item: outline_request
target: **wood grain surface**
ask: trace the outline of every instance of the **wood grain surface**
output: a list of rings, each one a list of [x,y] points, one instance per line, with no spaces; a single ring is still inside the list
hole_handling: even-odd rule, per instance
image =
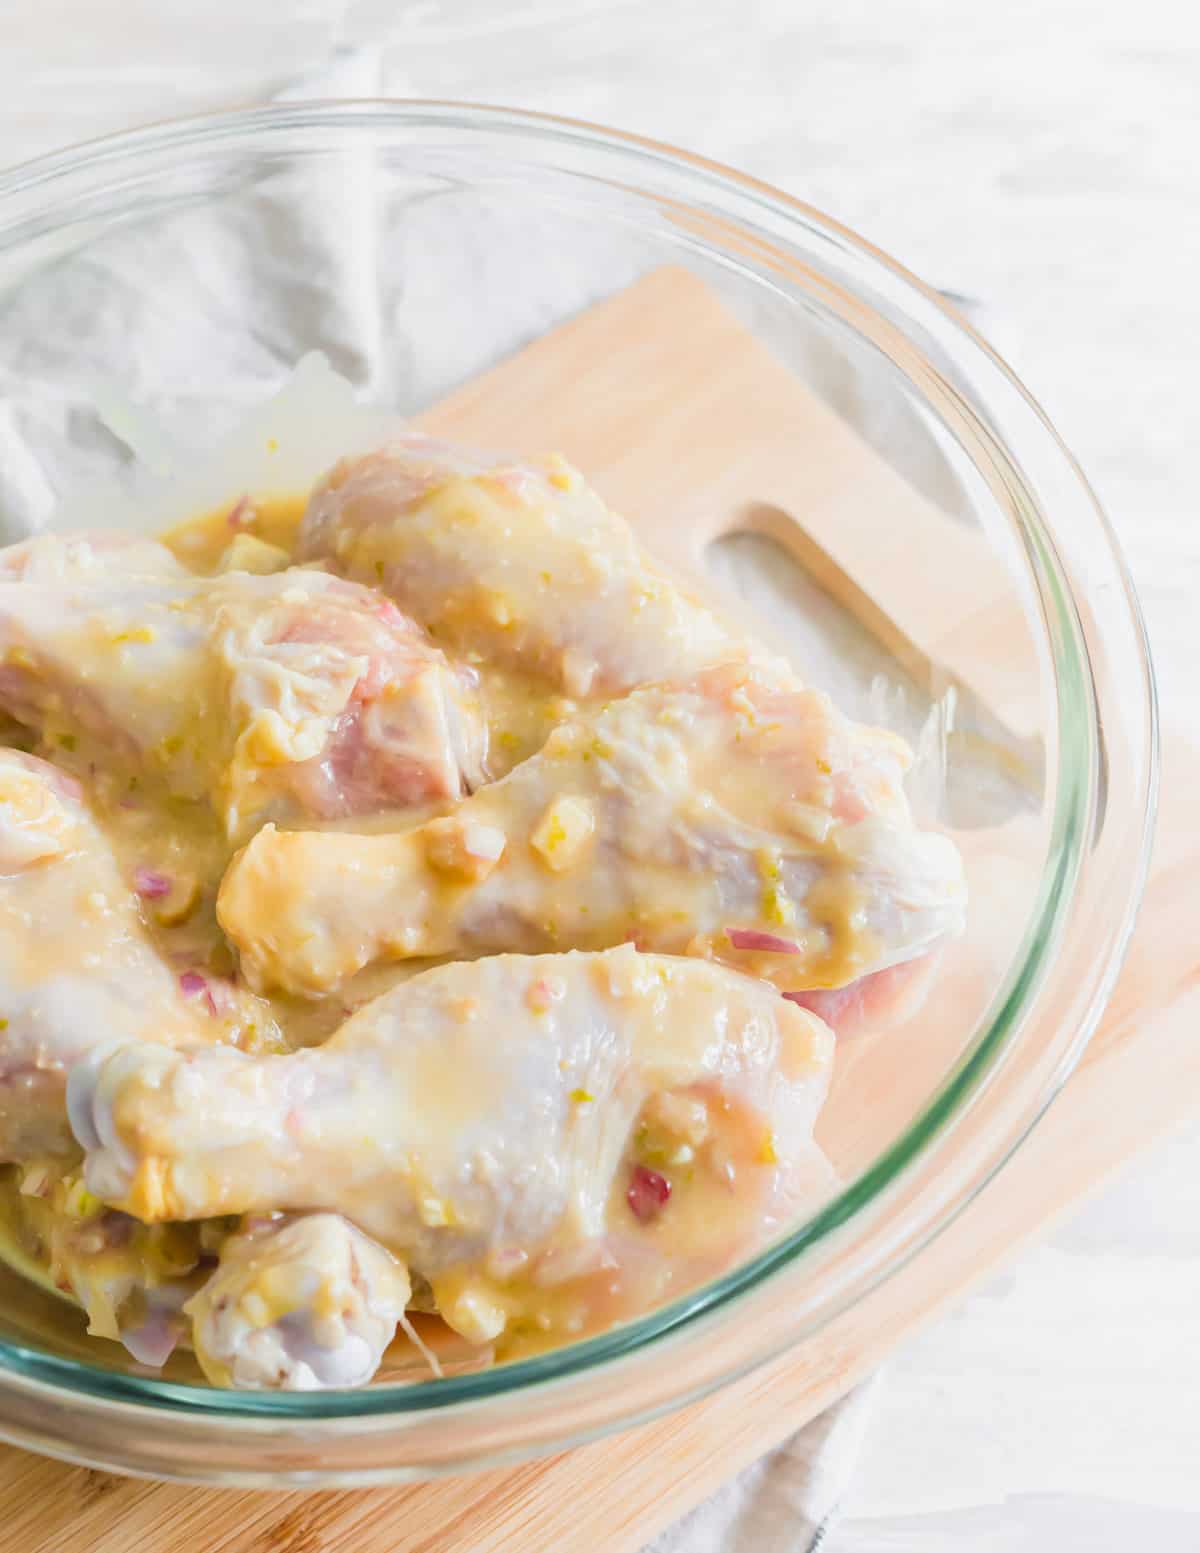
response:
[[[1133,950],[1109,1010],[1080,1070],[1027,1145],[947,1233],[907,1268],[801,1348],[716,1396],[648,1426],[541,1462],[470,1477],[390,1489],[280,1494],[209,1490],[130,1481],[0,1448],[0,1548],[6,1553],[119,1553],[170,1547],[174,1553],[480,1553],[519,1547],[532,1553],[632,1553],[653,1534],[872,1370],[895,1344],[933,1316],[1200,1096],[1200,1048],[1191,1037],[1200,1011],[1200,962],[1184,903],[1192,896],[1200,834],[1200,757],[1181,741],[1167,746],[1166,802],[1151,881]],[[587,467],[600,470],[603,489],[630,511],[663,511],[648,482],[660,461],[649,447],[633,458],[620,428],[595,417],[582,435],[550,411],[562,399],[558,363],[590,349],[587,330],[599,326],[610,343],[625,316],[638,336],[648,304],[661,312],[668,288],[688,336],[731,326],[704,291],[658,275],[538,344],[440,406],[427,420],[441,431],[521,448],[557,441]],[[790,439],[803,417],[840,470],[824,484],[831,491],[863,472],[874,493],[938,532],[948,521],[892,476],[846,431],[830,436],[828,413],[793,380],[788,387]],[[884,584],[869,546],[855,552],[838,502],[807,504],[805,489],[780,486],[771,496],[808,528],[796,551],[804,558],[814,541],[842,574],[869,595]],[[694,513],[717,533],[745,496],[727,467],[701,468],[684,502],[707,490],[716,517]],[[678,434],[695,439],[701,429],[678,399],[678,386],[650,374],[647,404],[672,402]],[[768,375],[778,370],[751,339],[728,337],[723,347],[730,362],[754,362]],[[930,660],[939,650],[919,612],[906,619],[901,598],[899,627]],[[652,525],[649,535],[680,564],[695,561],[674,526]],[[967,537],[964,565],[982,566]]]

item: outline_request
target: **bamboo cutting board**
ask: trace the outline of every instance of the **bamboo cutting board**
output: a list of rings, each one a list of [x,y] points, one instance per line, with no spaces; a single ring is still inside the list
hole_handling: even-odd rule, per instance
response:
[[[351,1553],[629,1553],[842,1393],[909,1335],[1135,1150],[1200,1103],[1200,961],[1188,909],[1200,868],[1200,752],[1169,739],[1164,758],[1164,802],[1150,884],[1127,967],[1084,1063],[1028,1144],[938,1242],[807,1344],[712,1398],[620,1436],[546,1460],[469,1477],[389,1489],[277,1494],[199,1489],[126,1480],[0,1448],[0,1550],[4,1553]],[[426,418],[431,429],[519,452],[559,446],[626,512],[671,516],[642,525],[649,542],[676,566],[695,569],[703,544],[725,528],[755,526],[777,537],[920,678],[934,678],[948,652],[974,692],[1024,737],[1031,714],[993,654],[965,652],[962,645],[1006,630],[1006,598],[976,540],[955,532],[764,351],[698,282],[676,272],[659,272],[552,334],[455,395]],[[959,586],[952,608],[918,575],[907,592],[894,586],[919,526],[954,545]],[[737,415],[754,418],[754,457],[730,449],[727,431]],[[901,508],[904,545],[882,539],[876,514]]]

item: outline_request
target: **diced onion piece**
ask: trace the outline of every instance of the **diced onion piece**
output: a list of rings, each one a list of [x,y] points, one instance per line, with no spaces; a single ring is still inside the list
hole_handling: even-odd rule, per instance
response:
[[[286,569],[290,563],[290,558],[286,550],[243,532],[238,532],[221,556],[218,570],[223,573],[239,572],[261,575],[275,574]]]
[[[134,873],[134,886],[137,894],[143,899],[152,900],[160,899],[171,893],[172,881],[168,876],[144,866],[139,866]]]
[[[671,1184],[663,1175],[643,1165],[634,1165],[626,1195],[626,1200],[634,1216],[642,1223],[649,1223],[658,1217],[671,1195]]]
[[[151,1368],[161,1368],[178,1344],[179,1334],[176,1324],[161,1313],[154,1312],[139,1326],[122,1330],[119,1335],[121,1343],[137,1362]]]
[[[787,954],[798,954],[802,952],[799,945],[794,942],[760,930],[732,928],[727,930],[727,936],[731,944],[735,949],[751,951]]]
[[[446,1323],[470,1342],[478,1344],[491,1342],[503,1332],[507,1323],[507,1312],[498,1301],[489,1297],[485,1289],[468,1287],[460,1291],[448,1302],[439,1301],[439,1311]]]
[[[228,1012],[233,1004],[232,990],[228,983],[220,980],[213,980],[196,971],[186,971],[179,976],[179,986],[184,995],[190,998],[203,997],[209,1013],[214,1016]]]
[[[483,825],[476,822],[469,822],[464,826],[463,841],[465,851],[473,858],[492,863],[498,861],[504,850],[506,839],[502,830],[496,827]]]
[[[490,874],[503,854],[506,843],[504,832],[498,828],[451,815],[429,822],[424,828],[426,855],[431,865],[438,870],[474,881],[480,881]]]
[[[529,840],[551,871],[564,872],[579,863],[595,828],[595,818],[591,804],[583,798],[566,795],[557,798],[548,806]]]

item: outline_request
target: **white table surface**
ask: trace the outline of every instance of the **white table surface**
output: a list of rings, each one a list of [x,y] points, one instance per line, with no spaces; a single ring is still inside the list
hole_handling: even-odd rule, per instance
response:
[[[930,282],[984,300],[983,326],[1041,400],[1092,478],[1125,546],[1150,624],[1167,721],[1200,736],[1194,673],[1200,606],[1200,518],[1191,471],[1200,429],[1200,12],[1184,3],[1024,0],[986,7],[968,0],[325,0],[259,6],[240,0],[0,0],[0,164],[159,116],[256,101],[346,43],[388,37],[387,80],[394,93],[476,99],[567,113],[641,131],[737,165],[817,204],[878,242]],[[860,1476],[824,1553],[1005,1553],[1028,1549],[1181,1552],[1200,1545],[1200,1120],[1150,1149],[1114,1186],[890,1363]]]

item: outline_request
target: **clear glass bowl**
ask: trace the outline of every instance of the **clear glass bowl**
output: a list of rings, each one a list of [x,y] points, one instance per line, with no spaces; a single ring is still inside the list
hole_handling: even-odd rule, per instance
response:
[[[1141,892],[1155,799],[1155,721],[1152,676],[1136,602],[1110,532],[1081,475],[1038,408],[988,347],[933,293],[861,240],[805,206],[734,172],[635,137],[550,118],[443,103],[360,102],[281,107],[165,125],[72,149],[0,176],[0,372],[22,388],[26,428],[60,451],[59,468],[0,470],[0,518],[12,528],[35,519],[38,488],[108,474],[130,455],[90,409],[113,390],[209,430],[284,378],[303,348],[318,347],[371,398],[411,414],[587,304],[666,264],[690,270],[871,450],[871,458],[921,496],[947,546],[908,526],[910,505],[875,513],[881,542],[900,534],[921,565],[897,567],[872,602],[892,622],[913,618],[913,576],[925,585],[923,659],[893,632],[884,695],[856,627],[832,616],[810,579],[784,591],[768,561],[769,614],[791,611],[805,632],[808,677],[835,679],[847,711],[927,730],[913,801],[923,821],[944,824],[965,850],[972,895],[969,933],[946,956],[931,999],[905,1029],[845,1041],[818,1136],[844,1184],[813,1218],[731,1274],[629,1325],[538,1358],[435,1382],[388,1378],[358,1393],[241,1395],[204,1388],[184,1361],[160,1379],[84,1333],[77,1312],[0,1271],[0,1437],[88,1464],[186,1479],[252,1484],[368,1483],[472,1468],[559,1448],[693,1399],[800,1343],[922,1249],[1019,1146],[1078,1058],[1114,980]],[[964,577],[949,559],[965,535],[975,548],[1000,635],[963,607]],[[240,313],[237,286],[265,251],[273,288]],[[1006,705],[973,709],[961,686],[979,682],[984,676]],[[715,559],[725,585],[744,563],[735,543]],[[869,668],[845,671],[852,637]],[[798,432],[793,462],[811,457]]]

